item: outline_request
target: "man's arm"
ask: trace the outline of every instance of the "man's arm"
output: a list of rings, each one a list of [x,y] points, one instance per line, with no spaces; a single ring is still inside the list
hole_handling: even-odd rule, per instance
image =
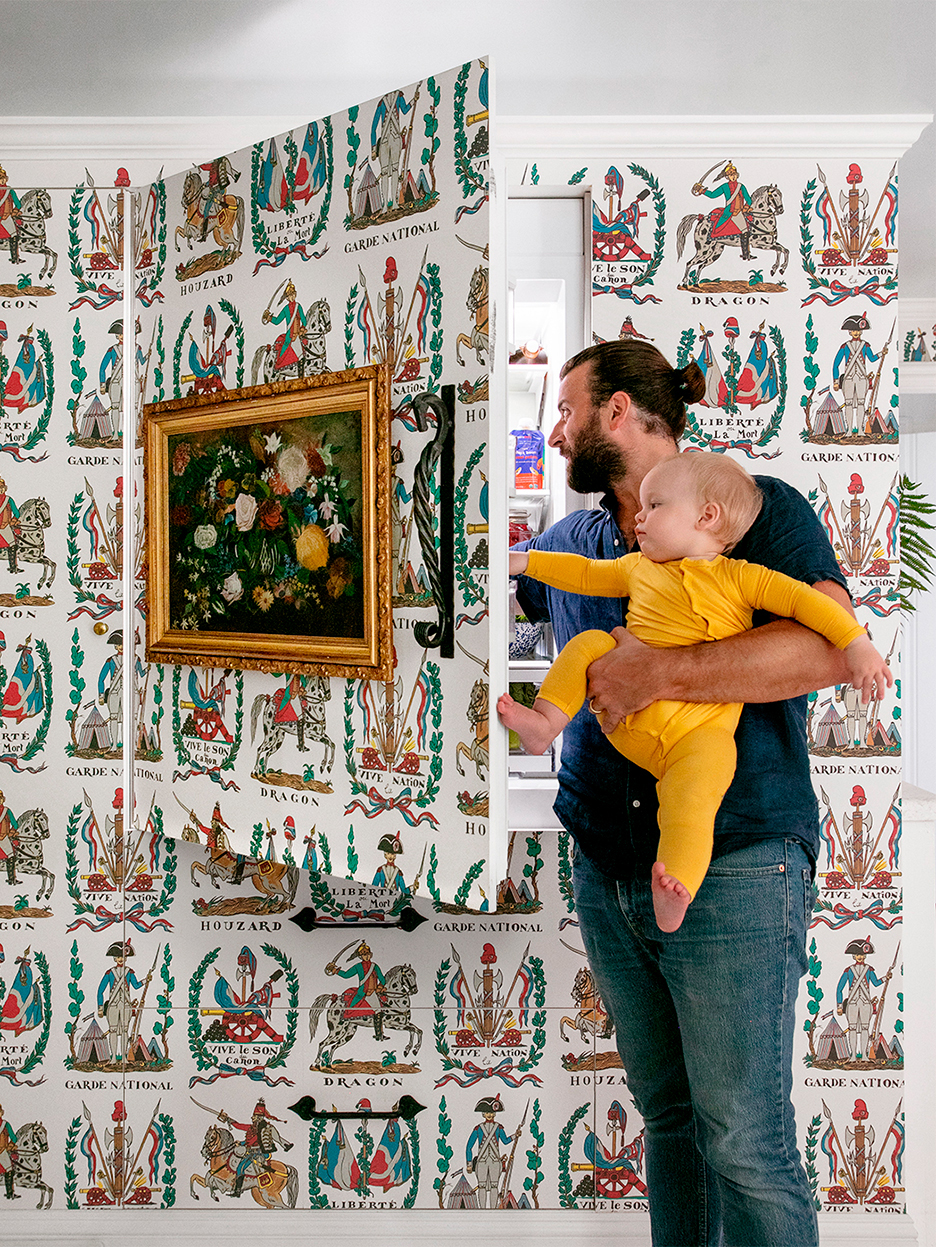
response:
[[[850,680],[844,653],[811,630],[790,620],[775,620],[765,625],[719,641],[668,649],[648,646],[620,627],[612,632],[618,646],[588,668],[588,696],[594,711],[603,713],[602,728],[607,735],[626,716],[660,699],[714,703],[740,702],[761,703],[779,701]],[[836,581],[821,581],[813,586],[833,598],[854,615],[848,594]]]

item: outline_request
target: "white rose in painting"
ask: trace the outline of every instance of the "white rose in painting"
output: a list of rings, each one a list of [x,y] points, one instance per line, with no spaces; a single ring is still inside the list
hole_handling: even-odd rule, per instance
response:
[[[235,504],[235,519],[238,530],[247,533],[253,527],[258,507],[256,499],[251,495],[240,493],[237,497]]]
[[[217,529],[212,525],[203,525],[196,528],[194,535],[194,543],[198,549],[206,550],[211,548],[217,543]]]
[[[244,590],[240,577],[237,573],[233,573],[227,577],[223,583],[221,591],[222,596],[229,604],[238,600],[243,596]]]
[[[305,484],[309,474],[309,469],[305,454],[300,448],[294,445],[290,445],[281,452],[277,461],[277,470],[291,492],[300,488]]]

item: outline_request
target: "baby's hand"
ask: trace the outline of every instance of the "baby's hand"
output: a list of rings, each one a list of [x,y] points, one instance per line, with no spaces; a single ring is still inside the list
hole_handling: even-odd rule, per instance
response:
[[[509,551],[509,576],[516,576],[526,573],[529,557],[527,552],[522,552]]]
[[[853,687],[860,692],[862,704],[868,704],[873,694],[880,700],[885,690],[893,685],[894,677],[888,665],[866,635],[857,638],[847,646],[844,651]]]

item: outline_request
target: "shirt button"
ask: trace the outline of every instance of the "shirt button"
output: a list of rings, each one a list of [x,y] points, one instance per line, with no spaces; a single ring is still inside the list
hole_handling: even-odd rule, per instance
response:
[[[633,808],[639,808],[640,806],[640,802],[639,800],[635,800],[632,802]]]
[[[619,540],[615,539],[614,542],[614,546],[617,547],[621,544],[620,543]]]
[[[785,866],[784,864],[780,864],[778,868],[780,873],[784,873],[785,871]]]

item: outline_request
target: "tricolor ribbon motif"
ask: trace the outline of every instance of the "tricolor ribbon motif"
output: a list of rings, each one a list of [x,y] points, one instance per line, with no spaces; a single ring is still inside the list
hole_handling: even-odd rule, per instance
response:
[[[438,1088],[452,1080],[462,1087],[472,1086],[485,1079],[495,1077],[502,1079],[509,1087],[516,1088],[531,1080],[537,1086],[542,1085],[542,1080],[534,1074],[528,1073],[517,1079],[513,1074],[514,1064],[508,1057],[493,1067],[480,1067],[468,1060],[461,1068],[466,1077],[461,1079],[456,1073],[449,1073],[436,1084]]]
[[[386,797],[371,786],[366,795],[372,806],[369,810],[359,798],[346,807],[346,815],[359,810],[368,820],[391,809],[397,811],[408,825],[414,827],[427,820],[433,827],[438,826],[438,819],[427,810],[415,816],[411,809],[413,799],[409,787],[403,789],[399,797],[393,796]]]

